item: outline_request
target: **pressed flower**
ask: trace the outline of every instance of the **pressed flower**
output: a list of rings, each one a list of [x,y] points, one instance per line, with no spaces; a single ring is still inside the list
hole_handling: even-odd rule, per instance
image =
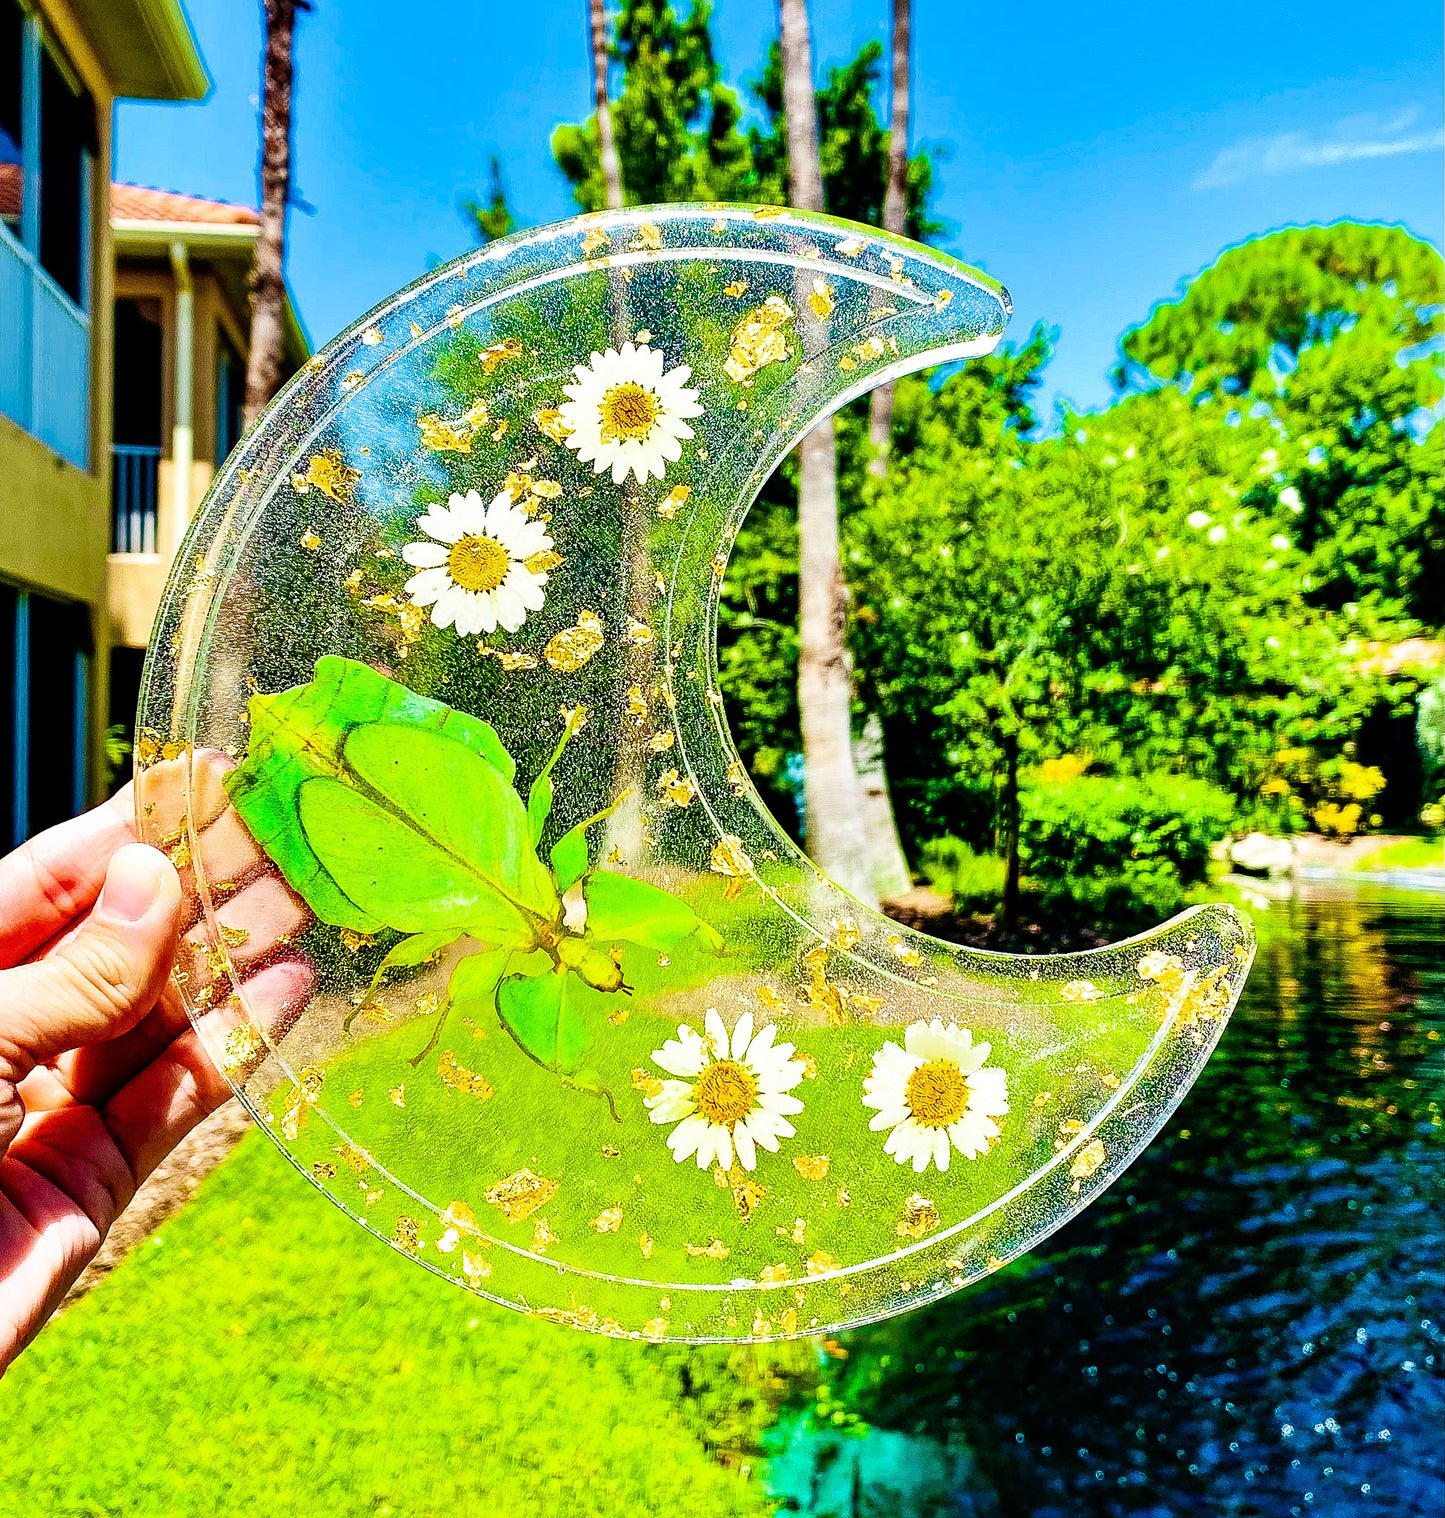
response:
[[[421,570],[406,582],[404,589],[418,607],[431,607],[431,620],[440,628],[454,627],[460,636],[494,632],[499,627],[513,632],[544,604],[548,572],[535,568],[536,557],[553,548],[544,523],[530,521],[506,489],[487,504],[475,490],[451,495],[446,505],[433,505],[416,523],[429,537],[404,546],[402,560]]]
[[[913,1023],[906,1029],[903,1048],[890,1040],[882,1046],[864,1083],[864,1105],[878,1110],[869,1125],[873,1131],[890,1130],[884,1149],[900,1163],[911,1162],[919,1174],[933,1162],[941,1172],[948,1169],[953,1148],[971,1159],[983,1153],[1000,1130],[994,1119],[1008,1113],[1006,1074],[1001,1068],[986,1066],[991,1047],[988,1043],[974,1044],[970,1030],[937,1020]]]
[[[610,468],[614,484],[622,484],[631,473],[640,485],[654,476],[661,480],[668,464],[681,458],[681,442],[695,436],[686,419],[703,414],[695,390],[685,386],[692,370],[685,364],[664,372],[665,360],[661,351],[627,342],[619,352],[609,347],[605,353],[593,353],[591,365],[575,365],[576,382],[563,387],[569,399],[557,410],[563,425],[570,429],[564,443],[577,452],[580,462],[591,463],[596,474]]]
[[[790,1043],[775,1044],[776,1026],[770,1023],[755,1033],[752,1013],[741,1016],[730,1038],[716,1009],[708,1010],[702,1036],[686,1023],[678,1027],[678,1036],[651,1054],[654,1062],[675,1079],[667,1080],[644,1101],[654,1124],[676,1123],[667,1143],[678,1163],[694,1155],[701,1170],[715,1163],[727,1172],[736,1162],[748,1171],[755,1168],[757,1146],[776,1153],[781,1138],[793,1137],[795,1130],[787,1118],[803,1110],[803,1102],[788,1094],[804,1077],[804,1067]]]

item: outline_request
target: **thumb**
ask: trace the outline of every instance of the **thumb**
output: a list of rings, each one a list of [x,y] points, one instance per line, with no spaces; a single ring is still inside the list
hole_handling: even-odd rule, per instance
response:
[[[25,1070],[79,1045],[104,1040],[126,1032],[155,1005],[167,981],[179,928],[181,888],[177,873],[165,856],[144,844],[127,844],[111,857],[100,896],[89,918],[45,959],[0,972],[0,1049]]]

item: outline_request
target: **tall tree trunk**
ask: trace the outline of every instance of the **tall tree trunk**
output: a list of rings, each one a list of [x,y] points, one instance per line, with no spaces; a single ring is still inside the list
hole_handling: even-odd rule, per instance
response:
[[[799,446],[800,649],[799,656],[799,700],[805,767],[805,825],[808,854],[825,873],[869,905],[876,902],[853,756],[850,713],[851,679],[845,639],[847,594],[840,561],[834,424],[830,417],[813,428]],[[780,0],[780,34],[791,204],[801,209],[822,211],[823,201],[807,0]]]
[[[600,164],[605,186],[605,205],[607,209],[621,209],[624,204],[620,162],[616,148],[608,95],[608,57],[605,0],[589,0],[589,16],[593,63],[594,107],[598,130]]]
[[[887,181],[882,211],[883,230],[902,236],[906,227],[909,113],[911,0],[893,0],[891,133]],[[891,421],[893,409],[893,385],[889,383],[878,387],[871,393],[869,419],[869,473],[878,478],[886,476],[891,442]]]
[[[294,32],[297,13],[309,9],[306,0],[264,0],[265,36],[261,148],[261,221],[257,236],[252,284],[253,304],[244,411],[247,425],[252,424],[280,386],[284,357],[285,249],[286,219],[290,194]]]
[[[1001,800],[1000,833],[1006,868],[999,918],[1003,926],[1011,928],[1017,923],[1020,898],[1020,867],[1019,744],[1017,735],[1011,732],[1003,735],[1001,742],[1005,759],[1005,769]]]

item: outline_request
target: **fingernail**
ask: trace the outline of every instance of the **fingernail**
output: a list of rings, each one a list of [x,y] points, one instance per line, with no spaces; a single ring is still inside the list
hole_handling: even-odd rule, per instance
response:
[[[156,900],[161,884],[165,861],[154,849],[143,845],[127,845],[116,852],[110,862],[97,908],[98,912],[115,922],[136,922],[142,919]]]

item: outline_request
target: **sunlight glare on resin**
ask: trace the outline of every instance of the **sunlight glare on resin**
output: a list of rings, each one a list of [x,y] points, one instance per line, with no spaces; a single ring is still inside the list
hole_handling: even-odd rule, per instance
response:
[[[891,923],[832,885],[766,813],[728,732],[714,651],[718,599],[737,528],[771,472],[813,423],[889,378],[992,350],[1010,315],[1003,287],[945,255],[867,228],[779,208],[681,206],[601,214],[505,239],[433,272],[362,319],[290,381],[218,475],[177,560],[147,660],[137,757],[141,833],[192,869],[204,907],[205,969],[179,988],[208,1050],[263,1129],[331,1200],[424,1266],[498,1303],[599,1332],[648,1341],[758,1339],[818,1332],[906,1310],[977,1280],[1040,1241],[1116,1179],[1178,1104],[1223,1031],[1254,952],[1248,925],[1225,906],[1196,907],[1138,939],[1084,954],[1020,957],[962,949]],[[265,1026],[232,988],[245,934],[228,925],[227,839],[246,830],[310,913],[294,944],[318,969],[308,1004]],[[179,819],[148,800],[179,774],[188,800]]]

